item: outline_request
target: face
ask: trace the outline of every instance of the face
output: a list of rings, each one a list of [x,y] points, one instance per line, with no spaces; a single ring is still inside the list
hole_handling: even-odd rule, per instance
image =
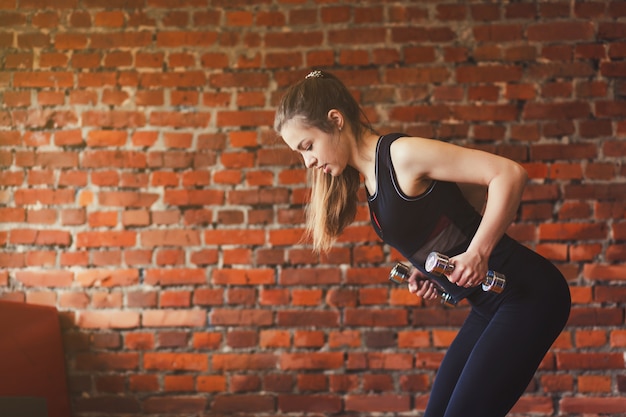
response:
[[[293,150],[302,154],[306,168],[319,169],[333,176],[337,176],[341,174],[347,165],[347,151],[339,139],[341,133],[338,129],[334,132],[329,134],[317,128],[308,126],[298,119],[292,119],[286,123],[280,133],[287,145]]]

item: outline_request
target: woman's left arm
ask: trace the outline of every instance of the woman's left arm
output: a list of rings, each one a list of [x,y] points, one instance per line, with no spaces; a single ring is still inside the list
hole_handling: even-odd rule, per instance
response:
[[[488,194],[482,220],[465,253],[459,255],[452,261],[461,264],[458,272],[449,278],[460,286],[474,286],[481,282],[488,268],[487,265],[489,257],[495,246],[515,218],[527,179],[527,173],[519,164],[506,159],[498,164],[498,168],[489,179],[488,185]],[[462,269],[465,264],[474,265],[468,272]]]
[[[527,179],[527,173],[521,165],[509,159],[486,152],[462,147],[438,141],[418,138],[402,138],[397,148],[391,150],[398,158],[397,173],[415,178],[439,180],[482,185],[487,187],[487,197],[482,220],[466,251],[452,258],[456,268],[449,276],[449,280],[461,286],[474,286],[480,283],[487,272],[489,256],[497,243],[515,218]]]

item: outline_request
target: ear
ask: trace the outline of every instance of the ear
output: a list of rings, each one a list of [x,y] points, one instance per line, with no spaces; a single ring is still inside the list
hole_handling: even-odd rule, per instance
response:
[[[344,125],[344,119],[343,115],[339,110],[335,109],[331,109],[328,113],[328,119],[341,131]]]

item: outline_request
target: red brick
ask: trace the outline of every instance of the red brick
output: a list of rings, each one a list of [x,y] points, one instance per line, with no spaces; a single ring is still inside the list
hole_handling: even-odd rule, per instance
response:
[[[578,388],[579,392],[584,393],[607,393],[611,391],[611,378],[606,376],[590,375],[582,375],[578,377]]]
[[[207,127],[211,118],[209,113],[190,113],[168,112],[152,112],[150,116],[149,123],[154,126],[162,126],[198,128]]]
[[[98,312],[94,311],[90,312],[83,312],[78,316],[77,325],[82,328],[93,328],[104,329],[108,328],[119,329],[124,329],[135,328],[139,326],[139,313],[135,312],[115,311]]]
[[[125,338],[125,348],[132,350],[149,350],[154,349],[154,335],[147,333],[128,333]]]
[[[114,414],[123,413],[136,413],[140,411],[141,407],[137,399],[133,398],[116,396],[102,396],[104,397],[84,398],[78,398],[74,407],[77,412],[102,412]]]
[[[522,74],[522,68],[518,66],[489,65],[476,67],[472,66],[459,67],[456,72],[456,78],[458,82],[465,83],[498,82],[509,82],[520,81]]]
[[[581,41],[594,39],[594,30],[593,25],[589,22],[551,22],[549,23],[542,23],[530,25],[526,30],[526,36],[531,41],[553,42],[562,41],[572,41],[577,40]]]
[[[578,180],[582,179],[583,175],[583,170],[581,164],[571,163],[555,163],[551,165],[549,177],[553,179],[568,180]]]
[[[56,132],[54,136],[55,140],[54,142],[57,146],[70,145],[78,145],[83,143],[81,132],[77,130],[68,130],[61,132]]]
[[[240,371],[249,370],[255,370],[274,369],[278,363],[278,359],[276,355],[268,353],[248,354],[220,354],[222,353],[212,355],[211,365],[213,369],[218,370],[227,371],[236,370]]]
[[[273,396],[263,395],[240,394],[240,395],[217,396],[213,401],[211,409],[215,412],[229,414],[244,412],[271,412],[275,410],[275,400]]]
[[[475,26],[473,29],[474,38],[480,42],[509,42],[518,41],[523,38],[523,26],[518,24],[489,24],[491,25]]]
[[[269,330],[265,331],[260,332],[259,346],[263,347],[280,348],[286,348],[290,347],[291,343],[291,337],[289,332],[280,330]]]
[[[306,412],[329,413],[337,413],[342,411],[343,405],[341,397],[333,395],[280,395],[278,398],[278,410],[287,413]]]
[[[167,205],[180,206],[197,205],[222,204],[224,199],[224,195],[223,191],[217,190],[166,190],[163,199]]]
[[[292,292],[292,304],[295,306],[316,306],[321,304],[322,296],[322,291],[318,289],[310,290],[305,289],[301,290],[295,288]]]
[[[460,120],[483,121],[511,121],[518,118],[518,110],[515,106],[509,105],[486,105],[479,106],[472,105],[462,106],[460,105],[456,106],[452,106],[452,116]]]
[[[467,89],[467,96],[469,100],[474,101],[496,101],[500,95],[500,88],[493,86],[472,86]]]
[[[621,315],[621,311],[613,309],[606,309],[590,307],[587,308],[581,307],[572,310],[570,316],[569,322],[571,325],[582,326],[615,326],[622,320]],[[614,299],[615,298],[619,297],[619,294],[613,294]]]
[[[178,413],[196,413],[201,412],[207,407],[207,399],[202,397],[175,397],[170,396],[166,397],[151,397],[143,401],[143,408],[146,413],[158,413],[162,412],[169,413],[173,412]]]
[[[328,389],[328,385],[327,376],[320,374],[299,374],[297,377],[297,386],[299,391],[304,392],[317,392],[324,391]]]
[[[134,246],[136,243],[136,236],[135,232],[128,231],[126,232],[117,232],[112,231],[108,232],[90,232],[78,233],[76,237],[76,243],[77,247],[97,247],[106,246],[121,247]]]
[[[411,84],[411,85],[423,83],[429,84],[432,83],[440,83],[449,79],[451,75],[450,71],[446,67],[436,66],[431,68],[415,69],[407,68],[391,69],[386,72],[386,81],[395,84]],[[419,53],[424,53],[421,49]],[[414,55],[412,59],[416,59]]]
[[[405,396],[389,394],[380,394],[376,395],[350,395],[345,398],[345,411],[366,412],[407,412],[411,410],[411,400],[410,396]]]
[[[317,312],[311,311],[279,311],[276,320],[278,326],[312,326],[316,325],[328,327],[335,327],[339,325],[339,317],[338,313],[331,311],[326,312],[322,311]]]
[[[128,385],[131,392],[155,392],[159,390],[159,386],[158,381],[156,375],[130,375]]]
[[[607,261],[611,262],[618,261],[622,261],[626,259],[626,244],[617,244],[615,245],[610,245],[606,250],[606,257]]]
[[[611,347],[622,347],[626,346],[626,331],[622,330],[615,330],[611,332],[610,339],[610,343]]]
[[[22,189],[17,191],[14,193],[15,199],[15,203],[19,205],[35,204],[40,203],[47,205],[70,204],[74,203],[74,193],[68,192],[67,190],[63,189],[55,191],[51,190]]]
[[[603,280],[610,281],[621,280],[626,279],[626,275],[623,274],[626,272],[626,266],[622,265],[612,265],[590,264],[585,264],[583,269],[583,273],[586,279],[593,280]]]
[[[552,159],[559,160],[565,160],[594,158],[597,154],[597,149],[594,145],[588,144],[573,144],[565,145],[556,144],[552,145],[548,144],[543,145],[541,144],[537,144],[531,146],[530,153],[531,159],[537,159],[548,160]]]
[[[329,379],[331,392],[355,392],[359,385],[359,382],[356,375],[330,375]]]
[[[231,378],[232,391],[237,393],[242,392],[260,391],[261,381],[259,376],[255,375],[236,375]]]
[[[606,225],[602,224],[586,223],[564,223],[560,224],[546,224],[540,225],[540,240],[558,240],[581,239],[601,239],[606,237],[607,229]]]
[[[587,397],[582,398],[564,397],[559,402],[559,407],[562,412],[573,414],[587,414],[591,413],[602,414],[620,414],[626,407],[626,398],[609,398]]]
[[[345,313],[345,324],[352,326],[399,326],[407,324],[407,312],[404,310],[395,309],[375,310],[367,310],[362,308],[360,309],[347,309]]]
[[[260,294],[261,295],[260,300],[261,305],[287,305],[289,302],[289,293],[287,290],[279,289],[274,290],[272,289],[263,289]]]
[[[286,17],[283,12],[275,11],[270,12],[268,11],[259,11],[255,17],[257,25],[264,26],[284,26],[286,22]]]
[[[72,284],[74,273],[69,271],[55,271],[46,270],[42,271],[19,271],[15,272],[15,276],[16,280],[27,286],[44,287],[67,287]]]
[[[576,346],[583,348],[596,347],[600,347],[606,344],[607,338],[605,332],[601,331],[593,331],[577,330],[575,336]]]
[[[186,353],[156,353],[146,352],[143,356],[143,366],[149,370],[172,370],[201,371],[206,371],[208,368],[208,358],[206,354]]]
[[[623,142],[625,141],[610,140],[604,143],[603,148],[604,153],[608,156],[616,157],[622,155],[626,152],[626,143]]]
[[[614,179],[616,175],[615,168],[614,164],[610,163],[589,163],[585,168],[584,175],[585,173],[585,178],[592,180],[610,180]]]
[[[549,415],[554,412],[554,408],[552,398],[548,397],[528,396],[529,397],[522,396],[511,410],[511,413],[530,414],[542,414]]]
[[[337,369],[344,365],[343,353],[339,352],[315,352],[311,353],[283,353],[280,357],[280,368],[284,370],[311,370],[320,369],[324,370]]]
[[[325,334],[321,331],[297,331],[294,333],[293,346],[301,348],[321,348],[325,343]]]
[[[254,16],[252,12],[244,11],[230,11],[226,13],[226,24],[229,26],[251,26],[253,22],[253,18]]]
[[[206,323],[206,312],[203,310],[175,310],[147,310],[142,312],[142,325],[145,327],[203,327]]]
[[[563,198],[568,199],[589,199],[589,198],[597,200],[615,200],[626,191],[626,187],[620,183],[612,184],[597,183],[593,185],[582,185],[575,184],[569,185],[565,185],[564,189]]]
[[[236,126],[272,126],[273,121],[274,112],[256,110],[254,111],[250,110],[248,111],[220,111],[217,116],[217,123],[219,127]]]
[[[589,261],[593,260],[596,256],[602,252],[602,248],[600,244],[581,244],[577,245],[571,245],[569,250],[570,254],[570,259],[573,261]]]
[[[227,385],[226,377],[219,375],[209,375],[205,376],[199,376],[197,379],[196,388],[198,392],[222,392],[226,391]],[[189,381],[191,384],[186,383],[184,387],[176,386],[172,386],[171,389],[173,391],[179,391],[183,390],[188,391],[193,391],[193,380],[188,377],[192,381]]]
[[[455,33],[451,28],[444,26],[430,28],[413,26],[415,27],[401,27],[392,29],[391,34],[391,38],[393,42],[398,43],[431,42],[449,42],[457,37]]]
[[[553,392],[572,391],[574,386],[573,376],[569,375],[545,375],[540,378],[542,387],[544,392]]]
[[[120,353],[80,353],[76,355],[76,362],[75,366],[77,370],[94,371],[100,370],[101,371],[128,370],[138,369],[139,363],[139,355],[136,353],[130,353],[122,352]]]
[[[223,309],[213,309],[210,314],[210,320],[211,324],[229,326],[240,325],[244,326],[249,325],[270,325],[273,321],[273,315],[271,311],[263,310],[248,310],[242,309],[238,310],[234,309],[233,310]]]
[[[320,9],[320,15],[322,23],[330,24],[343,23],[348,22],[351,17],[351,8],[344,6],[338,6],[336,7],[324,7]]]
[[[279,283],[282,285],[315,285],[336,284],[340,282],[341,274],[338,269],[330,269],[309,268],[305,269],[287,269],[283,270],[279,278]]]

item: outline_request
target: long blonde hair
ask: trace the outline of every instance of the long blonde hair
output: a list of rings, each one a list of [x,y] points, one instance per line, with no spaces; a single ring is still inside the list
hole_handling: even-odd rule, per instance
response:
[[[274,128],[279,134],[286,123],[296,117],[308,127],[315,127],[326,133],[333,133],[337,127],[328,117],[328,112],[333,109],[340,111],[351,128],[355,138],[359,141],[364,131],[373,131],[369,121],[359,105],[342,82],[331,73],[315,70],[304,79],[290,87],[282,98],[275,115]],[[306,234],[312,239],[314,250],[318,252],[329,250],[337,238],[354,219],[357,211],[357,195],[360,185],[360,174],[355,168],[348,165],[341,175],[334,177],[319,170],[311,170],[311,196],[306,208]]]

